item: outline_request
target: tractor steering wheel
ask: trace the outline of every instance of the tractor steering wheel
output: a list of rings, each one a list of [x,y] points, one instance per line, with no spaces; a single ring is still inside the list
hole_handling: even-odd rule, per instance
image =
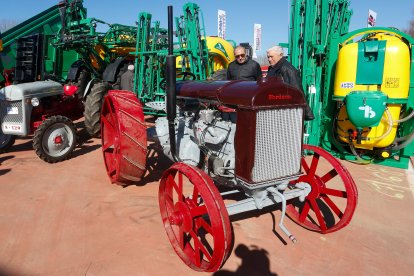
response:
[[[181,72],[177,74],[178,76],[182,75],[182,77],[183,75],[182,80],[196,80],[196,75],[194,73],[185,71],[186,72]],[[188,79],[187,78],[188,76],[192,78]]]

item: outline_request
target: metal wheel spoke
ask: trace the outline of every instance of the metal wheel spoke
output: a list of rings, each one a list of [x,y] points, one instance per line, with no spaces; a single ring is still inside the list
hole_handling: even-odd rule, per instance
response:
[[[201,251],[205,257],[206,257],[208,261],[210,261],[212,260],[212,256],[208,251],[206,248],[198,238],[197,234],[193,231],[190,231],[190,235],[191,235],[194,241],[194,244],[196,255],[199,258],[201,254],[199,254],[199,251]]]
[[[191,209],[190,212],[192,217],[194,218],[199,217],[205,214],[209,214],[208,213],[207,209],[205,205],[201,205]]]
[[[304,157],[302,157],[301,163],[304,170],[308,175],[309,172],[309,167]]]
[[[304,204],[302,211],[300,212],[299,221],[303,223],[305,221],[310,209],[310,206],[308,201],[307,200]]]
[[[194,189],[192,195],[192,199],[195,204],[198,204],[198,200],[199,192],[197,188],[197,187],[194,186]]]
[[[102,147],[103,152],[108,153],[112,153],[114,152],[114,148],[110,147],[114,145],[112,141],[111,142],[105,143]]]
[[[338,173],[334,167],[333,169],[323,176],[321,179],[324,183],[326,183],[336,176],[338,175]]]
[[[109,113],[111,118],[115,118],[114,116],[114,112],[113,107],[110,102],[111,101],[104,101],[107,108],[108,112]]]
[[[328,195],[334,196],[336,197],[347,198],[347,193],[346,191],[342,191],[334,189],[326,188],[326,187],[321,190],[321,193]]]
[[[315,199],[312,199],[310,200],[311,206],[315,214],[320,225],[321,230],[325,231],[327,228],[326,224],[323,217],[319,207]]]
[[[181,202],[185,199],[185,196],[183,194],[183,177],[182,173],[178,172],[178,184],[170,174],[169,177],[170,183],[172,183],[172,185],[178,196],[178,201],[182,201]]]
[[[108,120],[106,116],[101,116],[102,123],[106,126],[104,127],[108,127],[110,132],[112,132],[112,133],[116,131],[115,126]]]
[[[178,242],[179,245],[181,249],[184,249],[186,245],[185,240],[186,242],[186,234],[182,229],[182,227],[179,227]]]
[[[320,155],[315,152],[313,157],[312,159],[311,166],[308,172],[308,175],[313,176],[315,175],[316,169],[319,162]]]
[[[203,218],[199,218],[198,221],[198,229],[202,227],[203,228],[209,233],[211,234],[213,233],[211,227],[211,225],[206,222]]]
[[[180,189],[180,181],[177,182],[179,182],[178,185],[174,178],[174,176],[170,174],[169,176],[168,174],[167,183],[169,185],[171,185],[176,192],[178,196],[179,201],[183,201],[181,199],[183,196],[182,189]]]
[[[321,197],[331,209],[338,217],[338,218],[342,218],[343,217],[343,213],[342,212],[332,200],[326,195],[321,195]]]

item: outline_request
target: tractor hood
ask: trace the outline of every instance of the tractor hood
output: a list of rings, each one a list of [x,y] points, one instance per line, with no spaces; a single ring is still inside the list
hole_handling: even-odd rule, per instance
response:
[[[16,101],[21,100],[28,98],[35,98],[33,97],[42,98],[57,95],[63,94],[63,87],[60,83],[53,81],[38,81],[36,82],[25,83],[7,86],[1,89],[0,90],[0,100]]]
[[[177,82],[176,89],[176,93],[178,97],[193,98],[210,101],[216,101],[218,104],[236,106],[245,109],[264,109],[277,107],[281,108],[286,107],[305,107],[305,100],[301,91],[283,82],[280,78],[275,77],[271,77],[256,81],[185,81]]]

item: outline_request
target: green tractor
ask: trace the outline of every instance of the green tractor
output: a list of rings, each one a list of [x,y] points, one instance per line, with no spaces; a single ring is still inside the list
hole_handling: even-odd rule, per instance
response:
[[[146,114],[166,113],[156,106],[164,101],[165,96],[163,72],[167,53],[167,30],[160,27],[160,21],[151,22],[152,14],[145,12],[141,12],[138,17],[138,26],[134,27],[117,24],[110,24],[98,19],[86,17],[86,10],[82,4],[82,0],[67,0],[60,3],[60,12],[62,23],[62,27],[56,38],[55,44],[58,49],[77,51],[81,58],[73,64],[68,74],[65,90],[74,91],[82,93],[85,104],[84,116],[86,129],[92,137],[98,137],[100,133],[100,116],[103,98],[109,90],[121,90],[120,81],[122,75],[130,64],[135,64],[135,72],[134,91],[143,103],[151,102],[156,104],[146,106]],[[190,75],[196,79],[205,79],[226,68],[229,63],[234,60],[233,47],[230,42],[216,37],[206,37],[204,29],[204,23],[200,9],[196,4],[188,3],[183,6],[183,15],[175,19],[178,27],[176,34],[178,41],[175,45],[175,54],[179,57],[177,62],[180,63],[180,76],[184,78]],[[106,24],[109,28],[104,34],[96,31],[96,24]]]
[[[100,130],[99,120],[103,97],[109,89],[120,89],[120,76],[126,71],[128,64],[132,63],[134,57],[130,54],[135,50],[137,28],[132,26],[128,26],[117,24],[110,24],[95,18],[87,18],[87,12],[81,0],[66,0],[59,3],[62,26],[56,37],[54,44],[57,49],[61,49],[66,51],[73,50],[79,54],[80,59],[74,62],[69,71],[64,89],[81,94],[85,103],[85,109],[84,113],[86,129],[91,136],[95,137],[99,136]],[[97,24],[105,24],[110,28],[105,32],[97,32]]]

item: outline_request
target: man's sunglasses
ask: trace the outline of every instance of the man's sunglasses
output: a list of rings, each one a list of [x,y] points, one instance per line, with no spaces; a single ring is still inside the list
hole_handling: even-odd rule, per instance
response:
[[[244,58],[245,56],[245,54],[239,54],[241,55],[236,55],[235,58],[239,58],[240,57]]]

